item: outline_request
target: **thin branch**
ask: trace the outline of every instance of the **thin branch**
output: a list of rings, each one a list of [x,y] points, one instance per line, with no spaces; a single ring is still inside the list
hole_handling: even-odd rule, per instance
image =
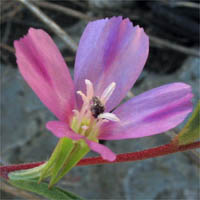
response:
[[[15,53],[15,49],[11,47],[6,44],[0,43],[0,48],[2,48],[8,51],[13,54]]]
[[[4,49],[8,51],[13,54],[15,54],[15,49],[14,48],[9,46],[6,44],[0,43],[0,48]],[[64,60],[67,62],[73,62],[75,58],[73,57],[75,56],[66,56],[68,57],[64,57]],[[15,144],[16,145],[11,145],[13,149],[13,146],[18,146],[18,143],[17,145]],[[10,149],[9,147],[8,149]],[[6,150],[7,152],[7,149]]]
[[[50,29],[57,35],[61,38],[63,42],[64,42],[70,47],[73,52],[76,52],[77,46],[77,45],[67,33],[59,26],[52,20],[39,9],[34,5],[27,0],[17,0],[22,3],[36,16]]]
[[[186,47],[176,44],[173,43],[163,39],[161,39],[157,37],[153,36],[149,36],[150,38],[150,42],[155,43],[159,47],[163,48],[161,47],[165,47],[178,51],[187,55],[195,56],[196,57],[200,57],[200,52],[197,50]]]
[[[26,20],[17,18],[13,18],[12,20],[12,24],[13,23],[17,25],[21,25],[31,27],[35,27],[35,28],[39,27],[45,29],[46,27],[46,25],[45,24],[41,24],[39,20],[39,22],[35,20],[33,21],[34,20],[29,21],[31,20]]]
[[[32,2],[36,4],[40,7],[46,8],[47,9],[56,10],[60,12],[61,12],[66,15],[75,17],[75,18],[87,20],[89,21],[93,19],[92,18],[85,14],[80,12],[73,9],[58,5],[54,3],[47,2],[41,1],[34,1]]]
[[[11,21],[8,21],[6,24],[5,31],[2,37],[2,41],[1,39],[2,43],[7,43],[7,41],[8,41],[11,30]]]
[[[118,154],[116,160],[112,162],[102,159],[102,157],[95,157],[82,159],[77,165],[78,166],[94,165],[101,164],[110,164],[124,162],[130,162],[148,159],[151,158],[158,157],[179,152],[181,152],[197,148],[200,148],[200,143],[199,141],[191,144],[178,146],[176,144],[172,143],[160,146],[145,150],[137,152]],[[44,163],[45,162],[37,162],[35,163],[31,163],[14,165],[6,166],[0,166],[0,176],[6,179],[8,179],[8,173],[14,171],[28,169],[36,167]]]
[[[8,11],[6,10],[8,10],[16,4],[16,2],[12,1],[0,1],[1,13],[6,12]]]
[[[174,2],[173,5],[175,5],[177,7],[185,7],[189,8],[200,9],[200,7],[199,3],[190,2],[188,1],[189,2],[181,1],[183,2],[179,1],[181,2]]]
[[[22,7],[23,6],[18,5],[20,6],[18,6],[12,10],[8,12],[7,12],[3,15],[0,17],[0,23],[2,23],[9,20],[10,18],[14,17],[17,13],[21,11]]]

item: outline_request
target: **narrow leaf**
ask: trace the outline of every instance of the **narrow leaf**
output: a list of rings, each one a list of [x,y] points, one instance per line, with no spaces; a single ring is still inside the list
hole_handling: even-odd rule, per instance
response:
[[[51,200],[59,200],[63,199],[72,200],[83,200],[82,198],[70,192],[69,192],[57,187],[53,187],[52,189],[48,189],[48,184],[43,182],[39,184],[38,185],[37,181],[31,180],[27,181],[23,180],[11,180],[8,182],[14,186],[21,189],[31,192],[35,193]]]
[[[178,145],[184,145],[189,144],[193,142],[194,142],[200,138],[200,100],[199,102],[191,117],[188,121],[184,128],[181,131],[177,136],[175,139],[175,141],[178,141]]]
[[[46,166],[46,163],[45,163],[41,165],[31,169],[22,170],[18,170],[13,172],[10,172],[8,175],[9,179],[14,180],[23,180],[34,179],[39,178],[41,170]]]

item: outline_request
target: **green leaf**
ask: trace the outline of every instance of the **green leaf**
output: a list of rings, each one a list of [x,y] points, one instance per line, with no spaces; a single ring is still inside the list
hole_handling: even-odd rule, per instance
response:
[[[189,144],[193,142],[194,142],[200,138],[200,102],[199,100],[198,104],[195,109],[191,117],[188,121],[184,128],[181,131],[177,136],[176,138],[178,141],[178,145],[184,145]]]
[[[68,172],[88,153],[90,149],[86,143],[82,138],[78,141],[73,141],[72,139],[66,138],[61,138],[59,141],[50,158],[47,162],[40,166],[31,169],[23,170],[19,170],[8,174],[10,180],[13,181],[22,180],[26,181],[38,180],[39,184],[44,178],[51,177],[50,179],[49,188],[50,188],[55,184]]]
[[[21,189],[31,192],[35,193],[51,200],[62,200],[60,199],[67,200],[83,200],[82,198],[70,192],[69,192],[57,187],[53,187],[52,189],[48,189],[48,184],[43,182],[39,184],[38,185],[37,181],[31,180],[10,180],[9,183],[14,186]]]

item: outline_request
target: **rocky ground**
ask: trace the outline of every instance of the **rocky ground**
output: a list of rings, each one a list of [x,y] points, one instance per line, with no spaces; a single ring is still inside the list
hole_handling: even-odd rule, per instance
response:
[[[177,199],[192,200],[196,200],[200,198],[199,189],[200,184],[199,180],[199,163],[192,155],[192,153],[178,153],[170,155],[138,162],[81,167],[76,167],[67,175],[62,180],[59,185],[68,190],[74,192],[87,199],[100,199],[155,200],[172,200]],[[32,91],[23,80],[15,64],[2,62],[1,65],[1,127],[1,164],[22,163],[27,162],[40,161],[48,159],[57,142],[57,138],[52,135],[45,127],[45,123],[55,118],[43,105]],[[160,51],[151,46],[150,57],[146,65],[147,70],[142,73],[138,81],[132,90],[135,95],[155,87],[172,82],[184,82],[191,85],[195,96],[193,101],[195,106],[199,99],[200,83],[200,58],[178,54],[171,58],[170,50],[160,50],[162,56],[158,56]],[[105,142],[113,151],[117,153],[137,151],[166,143],[170,141],[170,135],[174,134],[174,130],[167,133],[155,136],[132,140],[116,141]],[[66,29],[73,39],[78,42],[81,33],[86,23],[81,21]],[[170,59],[174,60],[174,64],[177,68],[168,74],[168,70],[162,72],[163,62],[168,62],[170,70],[174,67]],[[4,192],[2,192],[2,199],[21,199]],[[54,35],[54,39],[61,50],[64,51],[63,43]],[[183,124],[175,129],[176,132],[182,128]],[[93,156],[97,154],[91,152],[88,156]],[[73,74],[73,68],[70,62],[70,69]],[[129,93],[127,99],[133,95]]]

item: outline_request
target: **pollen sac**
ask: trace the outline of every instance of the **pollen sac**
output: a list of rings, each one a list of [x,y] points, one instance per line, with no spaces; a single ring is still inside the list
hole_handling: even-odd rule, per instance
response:
[[[93,117],[97,118],[99,114],[103,113],[105,109],[103,105],[99,99],[97,98],[99,97],[94,96],[91,101],[91,105],[90,109],[93,116]]]

